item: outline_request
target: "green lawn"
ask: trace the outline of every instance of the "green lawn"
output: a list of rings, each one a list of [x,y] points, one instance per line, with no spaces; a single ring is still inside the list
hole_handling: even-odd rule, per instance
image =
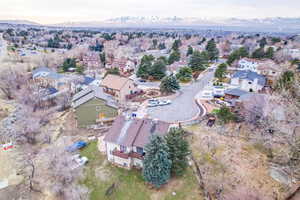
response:
[[[193,174],[192,170],[188,169],[186,173],[183,177],[176,179],[172,179],[169,184],[158,190],[152,189],[146,185],[141,175],[141,172],[137,170],[128,170],[113,166],[106,161],[106,156],[101,154],[98,150],[96,142],[92,142],[85,148],[81,151],[81,155],[89,158],[89,162],[85,168],[85,178],[79,182],[89,188],[90,192],[90,200],[142,200],[159,199],[172,200],[195,199],[199,199],[199,194],[197,181]],[[111,195],[107,196],[105,195],[106,191],[114,182],[116,186]],[[96,175],[102,170],[102,174],[105,178],[100,177]],[[176,192],[176,196],[172,196],[172,192]]]

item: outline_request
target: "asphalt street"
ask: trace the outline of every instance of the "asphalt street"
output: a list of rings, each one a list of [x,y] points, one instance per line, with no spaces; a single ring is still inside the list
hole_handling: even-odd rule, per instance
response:
[[[172,99],[172,103],[170,105],[155,107],[147,108],[147,114],[152,118],[158,119],[164,121],[172,123],[191,119],[197,115],[199,111],[199,107],[195,101],[195,96],[213,79],[214,75],[214,70],[209,70],[204,73],[202,77],[201,77],[196,81],[190,85],[184,86],[180,89],[180,94],[174,99]],[[204,112],[203,111],[200,107],[200,112]]]

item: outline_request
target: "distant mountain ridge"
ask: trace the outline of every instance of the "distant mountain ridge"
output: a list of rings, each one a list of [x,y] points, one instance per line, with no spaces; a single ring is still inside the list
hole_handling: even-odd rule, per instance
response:
[[[151,27],[155,26],[162,27],[160,26],[177,27],[182,27],[205,26],[235,26],[244,27],[271,28],[280,30],[281,29],[295,29],[300,30],[300,18],[283,18],[279,17],[275,18],[253,19],[241,19],[237,18],[219,19],[193,18],[168,17],[163,18],[155,16],[149,17],[137,17],[125,16],[123,17],[113,18],[101,21],[81,22],[70,22],[50,25],[52,26],[75,27],[138,27]]]
[[[249,31],[253,30],[258,31],[291,32],[295,32],[300,33],[300,18],[286,18],[278,17],[274,18],[254,19],[248,19],[232,18],[222,19],[218,18],[214,19],[192,17],[188,18],[176,17],[178,16],[170,17],[159,17],[155,16],[147,17],[140,17],[125,16],[99,21],[71,22],[60,23],[56,24],[44,25],[34,22],[26,20],[0,20],[0,23],[3,23],[15,25],[25,25],[55,27],[78,28],[146,28],[186,28],[184,27],[193,28],[206,28],[219,29],[234,30]]]
[[[42,24],[40,24],[32,21],[26,20],[0,20],[0,23],[4,24],[8,24],[21,25],[33,25],[38,26]]]

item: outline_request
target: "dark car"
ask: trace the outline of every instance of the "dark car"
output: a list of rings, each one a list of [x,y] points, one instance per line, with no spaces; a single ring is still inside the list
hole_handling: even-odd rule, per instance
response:
[[[145,83],[146,81],[147,80],[141,79],[139,79],[138,82]]]

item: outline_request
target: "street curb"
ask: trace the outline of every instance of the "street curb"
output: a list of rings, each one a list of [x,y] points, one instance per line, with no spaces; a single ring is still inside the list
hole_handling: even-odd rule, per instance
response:
[[[195,116],[190,119],[182,121],[177,122],[180,123],[184,123],[182,124],[186,123],[191,122],[195,120],[199,117],[205,116],[203,115],[205,115],[207,111],[206,109],[199,100],[195,99],[195,102],[198,108],[198,112]],[[200,115],[201,111],[202,108],[203,114],[202,112],[201,116]]]

